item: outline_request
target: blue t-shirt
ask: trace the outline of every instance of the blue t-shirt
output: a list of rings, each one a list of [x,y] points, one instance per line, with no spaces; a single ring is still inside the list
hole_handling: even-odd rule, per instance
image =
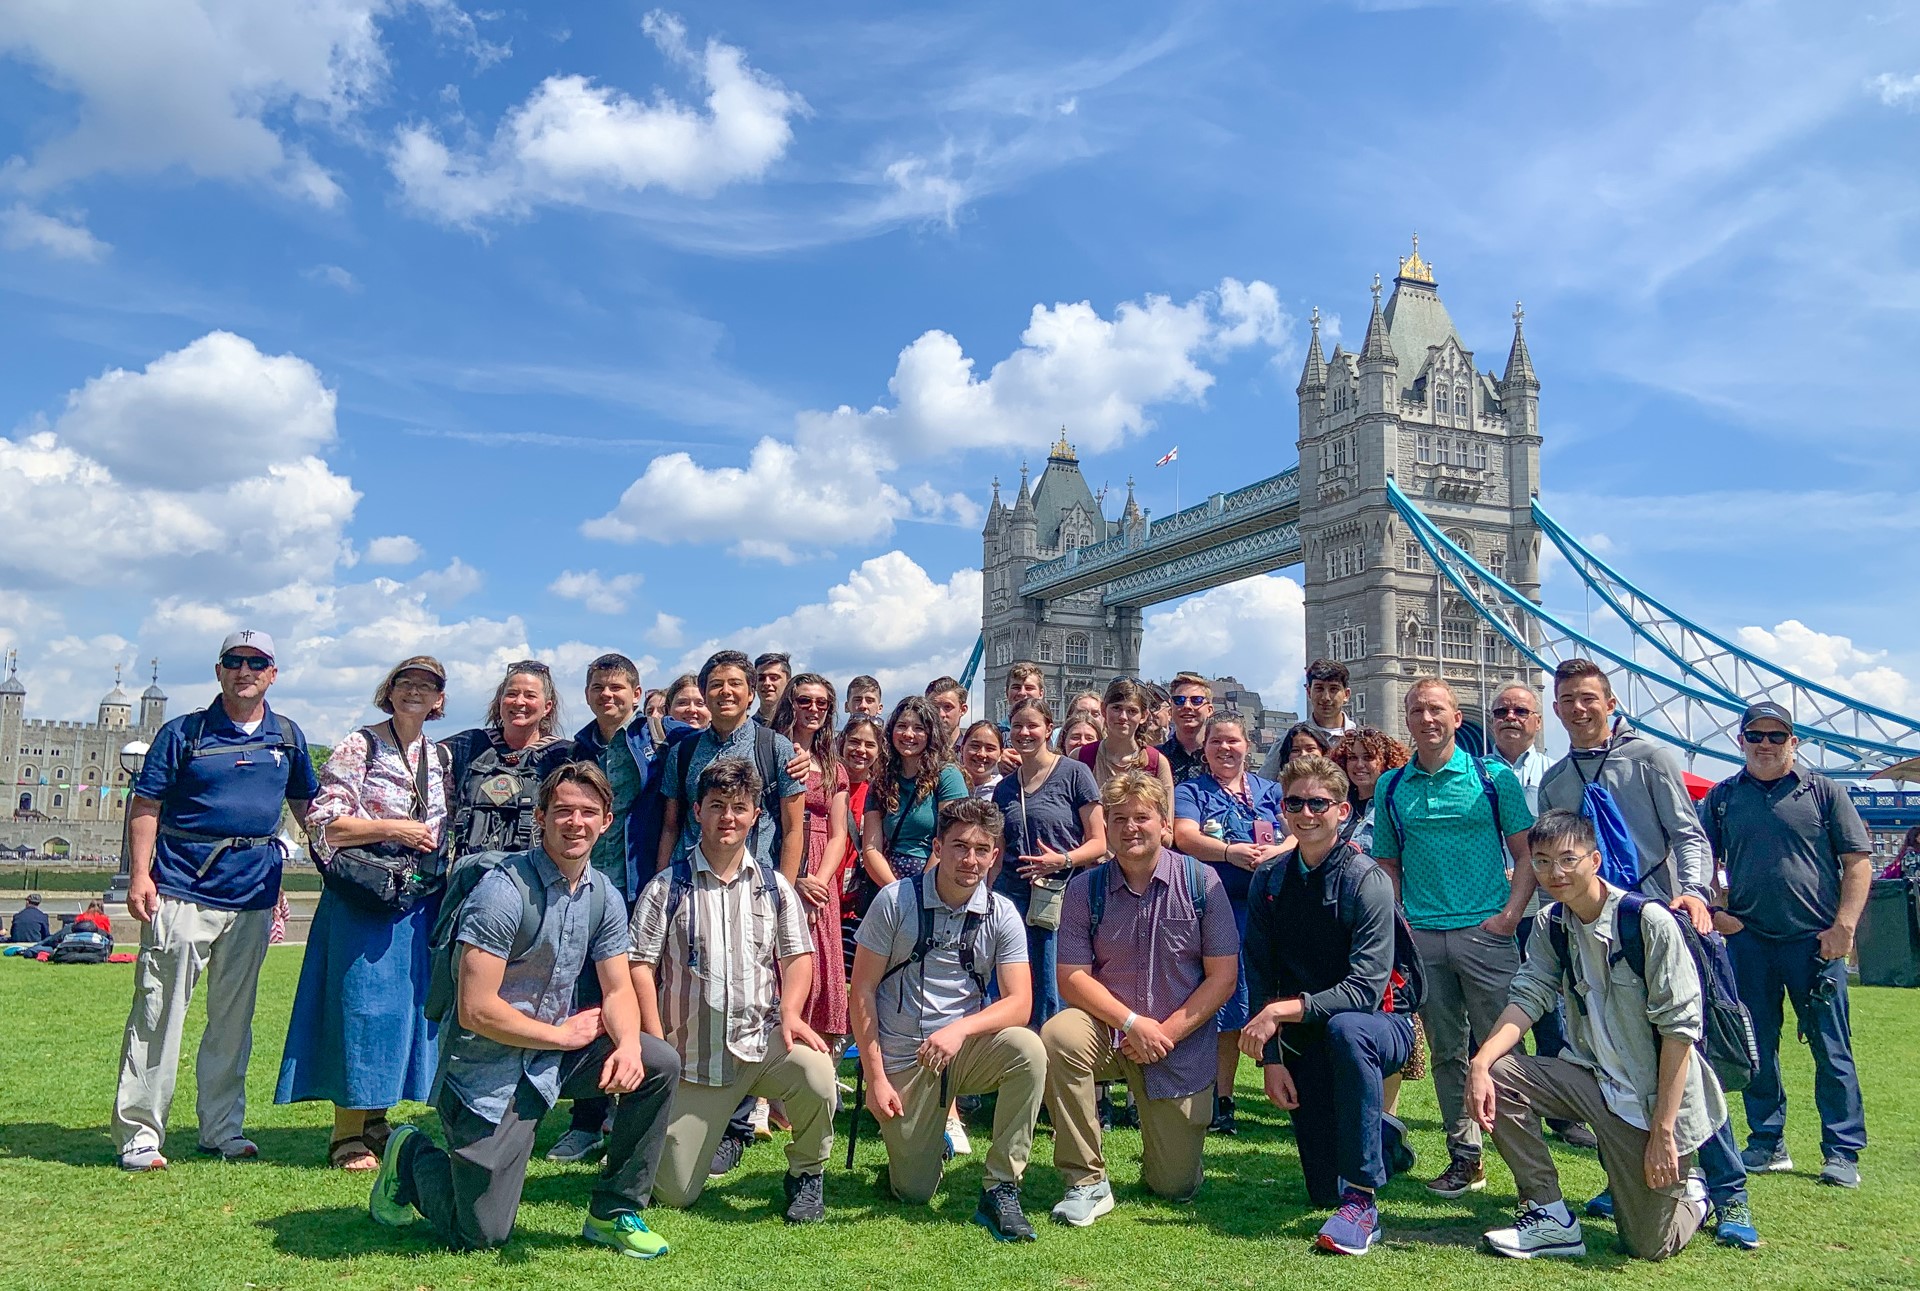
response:
[[[1254,841],[1254,822],[1264,820],[1274,826],[1273,837],[1276,842],[1287,835],[1280,808],[1284,792],[1279,784],[1249,771],[1245,776],[1246,798],[1238,798],[1227,791],[1210,773],[1203,772],[1175,787],[1174,818],[1199,821],[1204,832],[1227,843],[1250,843]],[[1244,904],[1250,888],[1252,873],[1233,864],[1209,862],[1219,876],[1231,903],[1237,908]]]
[[[1066,852],[1086,842],[1081,809],[1100,800],[1099,788],[1092,771],[1073,758],[1060,757],[1040,787],[1022,796],[1019,772],[1008,772],[995,787],[993,799],[1004,815],[1004,836],[1001,869],[994,887],[1014,901],[1016,909],[1024,911],[1031,885],[1019,872],[1019,856],[1036,854],[1043,849]],[[1070,871],[1060,877],[1071,878]]]
[[[225,847],[218,839],[272,837],[278,829],[283,802],[312,800],[319,788],[303,734],[294,723],[265,709],[257,730],[249,735],[232,722],[220,700],[208,708],[170,720],[157,733],[133,788],[134,795],[161,803],[160,832],[156,840],[152,874],[159,894],[215,909],[250,910],[270,908],[278,901],[283,855],[272,842],[248,848]],[[171,831],[182,831],[205,839],[173,836]]]
[[[755,753],[757,721],[744,721],[723,739],[710,726],[695,737],[685,765],[685,777],[680,776],[682,760],[678,741],[667,755],[660,787],[665,799],[681,802],[683,809],[678,840],[671,860],[675,863],[689,858],[699,841],[700,827],[693,810],[693,793],[702,772],[711,763],[722,758],[737,758],[757,767]],[[779,858],[773,850],[780,825],[777,803],[806,792],[806,781],[793,778],[785,768],[796,752],[787,736],[773,735],[774,765],[778,767],[774,785],[764,786],[758,816],[749,834],[751,850],[760,865],[777,865]]]
[[[949,764],[941,768],[935,794],[916,798],[917,782],[905,781],[899,785],[899,802],[894,810],[884,814],[881,833],[882,845],[897,878],[910,877],[926,869],[937,828],[939,804],[969,796],[964,776],[957,766]],[[870,792],[868,813],[878,812],[881,798]]]

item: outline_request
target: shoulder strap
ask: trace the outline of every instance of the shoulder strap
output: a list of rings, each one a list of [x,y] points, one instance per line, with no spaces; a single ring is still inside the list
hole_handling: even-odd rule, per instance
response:
[[[1207,899],[1203,876],[1200,871],[1200,864],[1196,859],[1183,853],[1184,875],[1190,901],[1195,909],[1196,918],[1204,918]]]
[[[1097,934],[1104,916],[1110,872],[1109,868],[1114,862],[1107,859],[1088,869],[1089,937],[1090,947]]]
[[[206,709],[195,711],[187,715],[183,729],[183,749],[182,764],[189,762],[198,755],[204,736],[206,717]]]
[[[1647,899],[1635,893],[1626,893],[1620,899],[1616,914],[1616,928],[1620,943],[1620,954],[1638,976],[1645,980],[1646,953],[1643,922],[1643,910]]]
[[[1471,758],[1482,785],[1483,793],[1488,801],[1496,834],[1504,840],[1505,834],[1501,827],[1500,802],[1497,786],[1485,763],[1485,759],[1478,757]]]
[[[1384,798],[1386,819],[1392,830],[1402,861],[1405,855],[1405,837],[1396,797],[1397,789],[1404,775],[1406,763],[1392,770],[1383,785],[1377,787],[1376,800]]]
[[[696,736],[681,740],[675,749],[677,778],[681,786],[678,799],[684,807],[692,804],[696,799],[693,785],[690,781],[690,772],[694,747],[700,737]]]
[[[924,871],[907,879],[917,921],[915,940],[907,958],[889,967],[882,975],[882,982],[910,966],[920,964],[924,959],[931,944],[933,925],[933,912],[924,902],[924,882],[926,875]]]
[[[509,961],[523,959],[530,951],[538,935],[539,927],[545,912],[543,885],[539,883],[537,874],[529,872],[530,854],[523,854],[504,867],[520,895],[522,904],[520,921],[510,949]]]
[[[778,788],[779,773],[784,769],[777,760],[777,734],[768,726],[754,723],[754,761],[762,782],[762,800],[769,805],[776,805],[779,799]]]

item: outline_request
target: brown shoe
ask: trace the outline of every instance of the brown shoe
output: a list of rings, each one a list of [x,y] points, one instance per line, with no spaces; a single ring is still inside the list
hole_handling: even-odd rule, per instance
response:
[[[1444,1198],[1457,1198],[1468,1192],[1484,1190],[1486,1183],[1483,1164],[1479,1156],[1454,1155],[1444,1172],[1426,1184],[1428,1192]]]

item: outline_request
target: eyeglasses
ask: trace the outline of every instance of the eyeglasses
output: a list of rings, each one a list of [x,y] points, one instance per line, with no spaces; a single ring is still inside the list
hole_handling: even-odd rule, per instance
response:
[[[1531,858],[1531,864],[1536,871],[1545,872],[1557,871],[1572,873],[1592,855],[1563,854],[1557,857],[1550,858],[1537,856]]]
[[[1494,717],[1511,717],[1523,719],[1532,715],[1534,711],[1527,707],[1515,706],[1497,706],[1492,709]]]
[[[425,692],[438,692],[443,688],[438,682],[430,680],[410,678],[403,678],[393,682],[390,688],[392,691]]]
[[[223,668],[230,671],[250,670],[257,673],[265,671],[273,666],[273,659],[260,655],[242,655],[235,653],[222,654],[219,662]]]
[[[1189,706],[1198,707],[1206,706],[1212,702],[1211,697],[1203,695],[1184,694],[1171,696],[1171,703],[1177,707],[1185,707]]]
[[[1741,733],[1743,740],[1749,745],[1758,746],[1764,743],[1778,746],[1786,744],[1792,737],[1791,733],[1777,730],[1763,731],[1748,730]]]
[[[1336,804],[1336,800],[1324,797],[1313,797],[1309,798],[1289,795],[1282,799],[1282,809],[1288,814],[1299,814],[1303,812],[1313,815],[1325,814]]]

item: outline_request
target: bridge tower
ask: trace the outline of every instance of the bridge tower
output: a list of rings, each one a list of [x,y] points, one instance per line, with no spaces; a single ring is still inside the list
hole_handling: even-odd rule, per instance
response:
[[[1539,485],[1538,387],[1516,306],[1512,348],[1502,377],[1478,370],[1440,299],[1432,264],[1421,257],[1417,236],[1383,308],[1377,275],[1367,330],[1358,354],[1338,346],[1323,356],[1316,309],[1307,358],[1299,384],[1300,531],[1303,551],[1307,658],[1330,657],[1346,663],[1352,673],[1353,717],[1399,734],[1405,690],[1411,677],[1440,671],[1454,686],[1469,722],[1483,728],[1486,708],[1502,685],[1517,679],[1537,687],[1542,678],[1447,586],[1385,496],[1389,476],[1458,544],[1515,589],[1537,602],[1540,536],[1531,519],[1531,500]]]
[[[1100,587],[1050,600],[1022,597],[1018,590],[1029,566],[1102,541],[1123,531],[1144,529],[1145,520],[1130,491],[1120,520],[1108,520],[1080,470],[1077,454],[1062,429],[1036,485],[1031,488],[1024,463],[1016,499],[1010,507],[1002,502],[997,479],[983,532],[983,628],[988,651],[982,671],[988,714],[1004,719],[1006,674],[1013,661],[1031,660],[1043,667],[1047,696],[1059,716],[1063,700],[1079,690],[1101,687],[1116,674],[1137,673],[1143,620],[1138,607],[1103,607]]]

